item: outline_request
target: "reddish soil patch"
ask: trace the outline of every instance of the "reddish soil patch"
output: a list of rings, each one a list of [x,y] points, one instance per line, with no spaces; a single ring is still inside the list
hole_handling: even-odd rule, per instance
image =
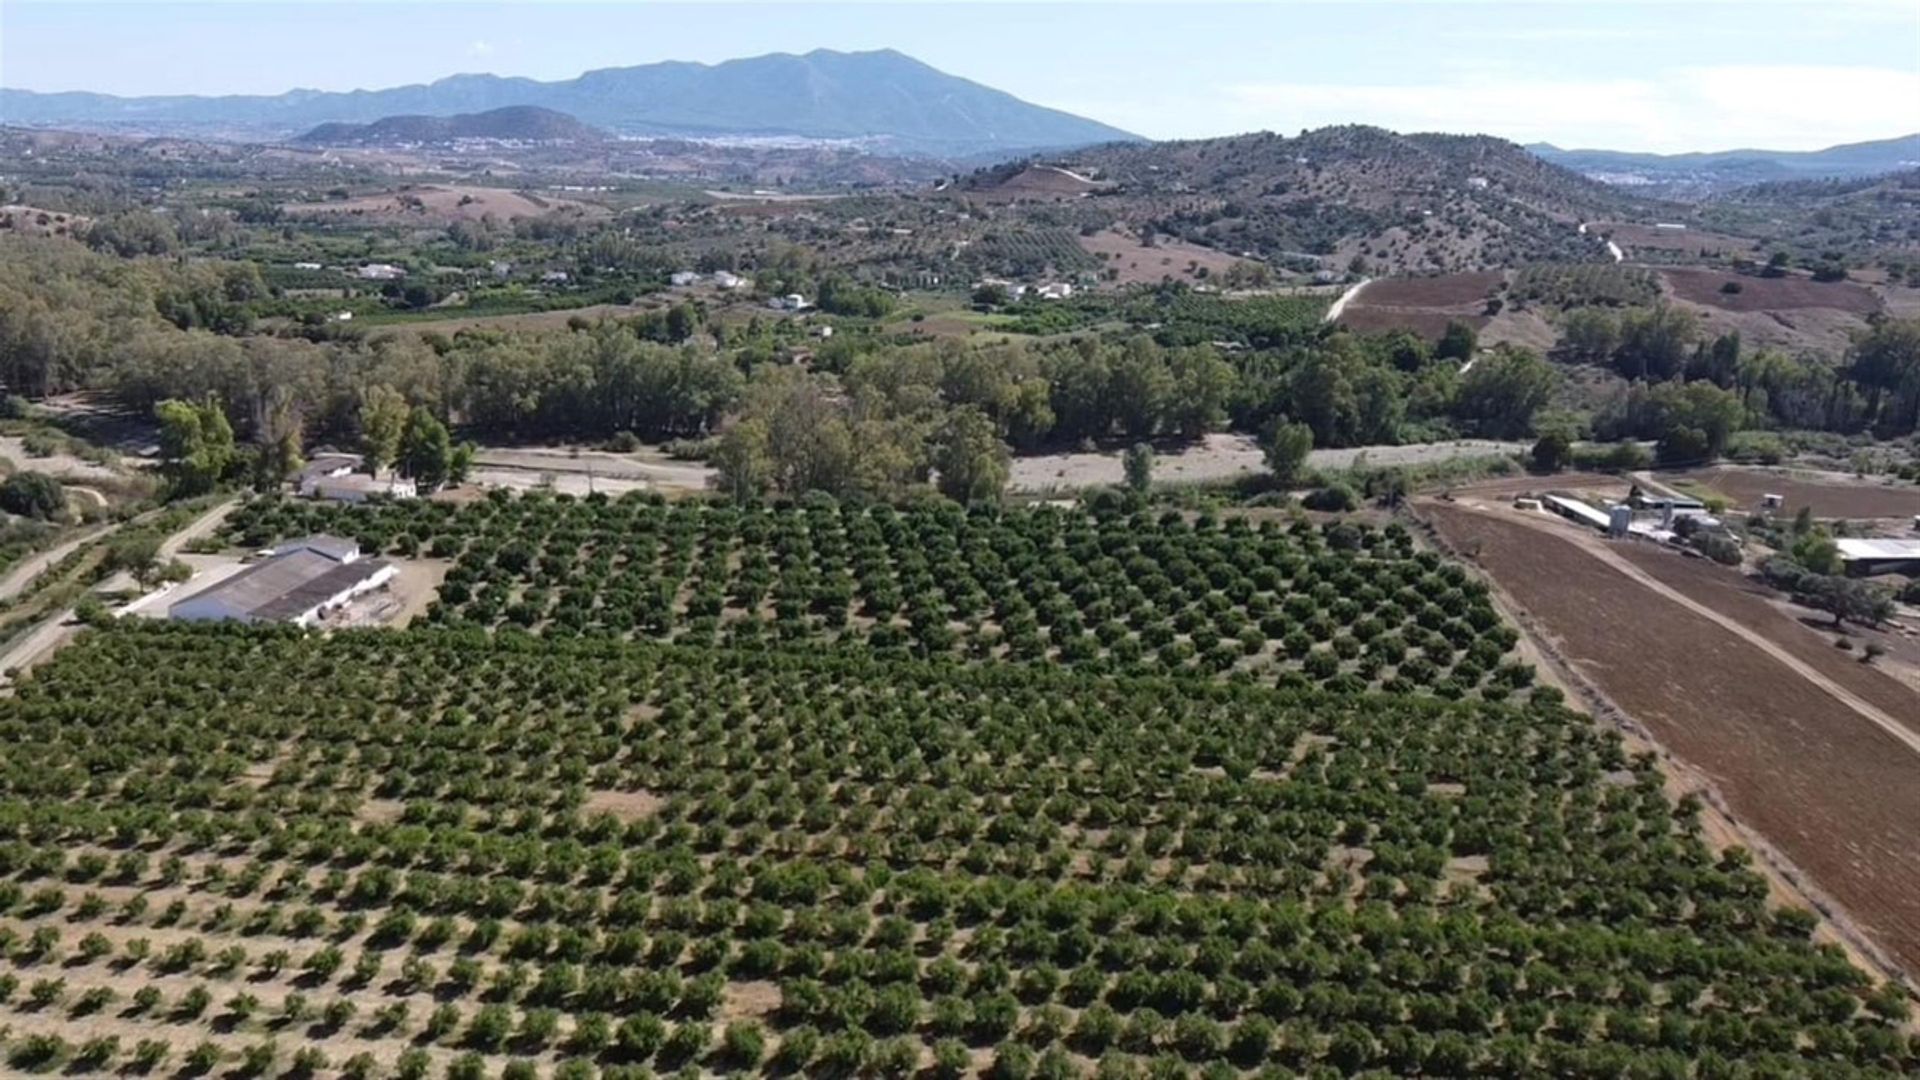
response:
[[[1485,315],[1398,307],[1387,307],[1357,302],[1348,306],[1340,315],[1339,323],[1355,331],[1365,333],[1406,330],[1426,338],[1439,339],[1450,322],[1458,321],[1472,325],[1477,332],[1490,321]],[[1370,299],[1371,285],[1362,296]]]
[[[1796,657],[1915,730],[1920,732],[1920,695],[1879,669],[1860,663],[1855,654],[1835,648],[1832,632],[1823,632],[1824,616],[1814,616],[1814,625],[1805,624],[1774,603],[1775,594],[1767,587],[1732,570],[1706,561],[1679,557],[1673,552],[1639,544],[1617,545],[1619,553],[1669,587],[1736,619],[1791,652]]]
[[[1662,269],[1661,274],[1676,296],[1691,302],[1732,311],[1757,312],[1809,308],[1832,308],[1863,316],[1879,311],[1882,302],[1870,290],[1850,282],[1818,283],[1806,277],[1792,276],[1773,278],[1742,275],[1707,269]],[[1734,293],[1722,292],[1722,286],[1736,282],[1741,290]]]
[[[1499,289],[1505,278],[1501,272],[1488,271],[1427,277],[1387,278],[1370,282],[1355,303],[1363,301],[1369,306],[1425,308],[1482,304]]]
[[[1343,311],[1338,321],[1351,329],[1365,333],[1404,330],[1432,339],[1440,338],[1450,321],[1469,323],[1478,333],[1491,321],[1485,310],[1486,301],[1500,290],[1505,278],[1501,272],[1477,272],[1426,277],[1382,279],[1368,283]]]
[[[1682,477],[1728,497],[1738,509],[1750,510],[1758,507],[1764,494],[1782,495],[1784,515],[1794,515],[1803,507],[1810,507],[1816,518],[1908,518],[1920,512],[1920,487],[1909,484],[1894,485],[1785,471],[1720,467],[1684,472]]]
[[[1845,908],[1860,929],[1910,972],[1920,970],[1920,844],[1914,843],[1914,821],[1920,821],[1920,756],[1858,712],[1732,630],[1629,578],[1568,537],[1446,503],[1427,503],[1424,508],[1448,545],[1470,554],[1532,619],[1570,664],[1673,754],[1708,777],[1730,810]]]

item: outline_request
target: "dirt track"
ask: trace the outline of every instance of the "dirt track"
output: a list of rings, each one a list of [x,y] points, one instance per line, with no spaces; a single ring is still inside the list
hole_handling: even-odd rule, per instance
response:
[[[1854,672],[1844,676],[1781,642],[1772,623],[1747,624],[1756,615],[1706,591],[1696,581],[1672,588],[1624,554],[1606,558],[1552,521],[1538,528],[1505,514],[1428,501],[1420,507],[1450,545],[1472,557],[1537,624],[1557,653],[1666,749],[1706,777],[1734,817],[1764,839],[1843,909],[1857,929],[1911,975],[1920,969],[1920,758],[1899,723],[1884,727],[1897,683],[1867,693]],[[1920,710],[1914,701],[1898,718]],[[1851,663],[1835,649],[1835,663]]]
[[[51,548],[22,559],[0,577],[0,600],[8,600],[20,594],[40,574],[86,544],[98,539],[112,530],[104,527],[86,530],[65,540]]]

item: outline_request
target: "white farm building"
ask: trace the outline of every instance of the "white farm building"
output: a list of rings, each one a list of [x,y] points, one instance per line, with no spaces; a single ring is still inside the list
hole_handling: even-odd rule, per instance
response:
[[[395,566],[383,560],[362,558],[357,543],[336,537],[314,536],[287,542],[274,549],[270,555],[236,573],[170,605],[170,618],[186,621],[282,622],[306,627],[355,597],[383,586],[395,575]]]

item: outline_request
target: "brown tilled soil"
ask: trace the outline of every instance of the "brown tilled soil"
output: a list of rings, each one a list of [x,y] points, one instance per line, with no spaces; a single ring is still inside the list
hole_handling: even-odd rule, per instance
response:
[[[1825,616],[1811,616],[1813,624],[1803,623],[1774,602],[1772,590],[1728,568],[1704,560],[1679,557],[1676,553],[1643,544],[1616,545],[1617,552],[1666,586],[1739,621],[1879,709],[1920,733],[1920,695],[1879,669],[1859,662],[1858,654],[1834,647],[1835,633],[1825,630]]]
[[[1369,283],[1363,295],[1366,302],[1372,305],[1391,307],[1452,307],[1481,304],[1498,290],[1504,279],[1504,274],[1494,271],[1424,277],[1384,278]]]
[[[1681,477],[1729,497],[1740,510],[1755,509],[1765,494],[1779,494],[1784,499],[1781,514],[1790,516],[1809,506],[1816,518],[1907,518],[1920,513],[1920,485],[1885,483],[1836,476],[1752,468],[1717,467],[1684,472]]]
[[[1338,321],[1353,330],[1370,333],[1404,329],[1424,337],[1439,338],[1450,321],[1465,322],[1480,332],[1491,321],[1485,310],[1486,301],[1500,290],[1505,276],[1499,272],[1473,272],[1430,277],[1390,278],[1373,281],[1344,309]]]
[[[1871,290],[1850,282],[1816,283],[1807,277],[1793,276],[1769,278],[1698,268],[1673,268],[1660,271],[1669,288],[1682,299],[1707,306],[1742,312],[1758,312],[1805,308],[1833,308],[1864,316],[1880,310],[1881,302]],[[1722,286],[1729,282],[1739,283],[1740,291],[1733,293],[1721,292]]]
[[[1471,326],[1478,332],[1491,320],[1483,314],[1404,307],[1390,307],[1372,303],[1370,284],[1367,292],[1343,311],[1338,320],[1340,324],[1360,333],[1376,333],[1400,330],[1406,330],[1425,338],[1439,339],[1450,322],[1459,321]]]
[[[1455,504],[1428,501],[1421,506],[1448,545],[1471,556],[1527,615],[1560,655],[1667,750],[1707,779],[1729,810],[1842,907],[1854,925],[1911,974],[1920,970],[1920,754],[1827,688],[1797,672],[1764,646],[1614,567],[1574,537]],[[1850,662],[1834,649],[1834,658],[1801,661],[1854,697],[1896,705],[1890,690],[1861,681],[1873,673],[1838,668]],[[1677,591],[1736,620],[1759,619],[1743,602],[1688,579],[1691,570],[1672,571]],[[1776,646],[1799,659],[1803,650],[1781,641]],[[1920,710],[1910,694],[1902,717]]]

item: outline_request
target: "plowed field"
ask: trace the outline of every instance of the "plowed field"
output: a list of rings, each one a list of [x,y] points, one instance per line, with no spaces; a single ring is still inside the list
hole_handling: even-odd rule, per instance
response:
[[[1672,753],[1709,778],[1735,817],[1765,839],[1843,908],[1853,924],[1910,973],[1920,970],[1920,752],[1868,716],[1868,711],[1905,718],[1920,714],[1920,701],[1884,675],[1862,669],[1830,646],[1831,658],[1804,644],[1817,638],[1770,609],[1765,618],[1743,598],[1694,579],[1677,558],[1646,572],[1696,603],[1702,603],[1767,639],[1759,642],[1616,567],[1581,538],[1455,505],[1429,502],[1423,509],[1446,541],[1485,569],[1575,669]],[[1648,550],[1627,556],[1633,566],[1665,555]],[[1815,673],[1798,671],[1782,654]]]
[[[1920,514],[1920,487],[1909,484],[1894,485],[1851,481],[1843,478],[1821,479],[1815,475],[1723,467],[1687,472],[1685,478],[1729,497],[1742,511],[1757,507],[1764,494],[1780,494],[1784,501],[1782,513],[1790,516],[1803,507],[1811,507],[1815,518],[1893,518]]]

